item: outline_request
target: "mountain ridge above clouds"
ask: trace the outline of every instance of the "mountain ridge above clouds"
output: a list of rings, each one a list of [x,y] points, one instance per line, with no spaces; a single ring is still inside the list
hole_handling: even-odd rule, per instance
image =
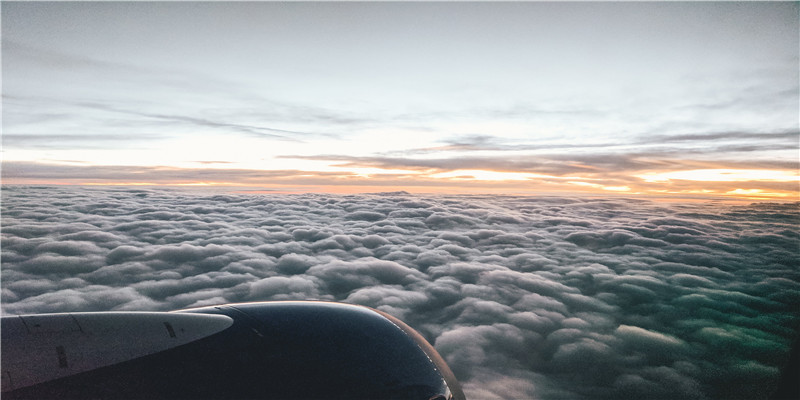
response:
[[[2,190],[2,309],[4,314],[109,310],[166,310],[231,302],[300,299],[344,301],[374,307],[401,318],[423,334],[445,358],[462,383],[469,398],[768,398],[776,386],[800,321],[800,227],[798,203],[735,205],[707,203],[664,203],[618,198],[483,196],[420,196],[402,192],[356,195],[210,194],[180,190],[13,186]]]

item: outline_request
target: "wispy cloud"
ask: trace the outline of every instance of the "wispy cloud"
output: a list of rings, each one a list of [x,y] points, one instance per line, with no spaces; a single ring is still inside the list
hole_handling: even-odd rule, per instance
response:
[[[5,161],[3,165],[3,176],[5,180],[22,180],[83,183],[109,183],[130,182],[137,183],[170,184],[205,182],[230,183],[244,184],[261,182],[276,178],[291,178],[310,174],[308,171],[288,170],[253,170],[225,168],[182,168],[158,166],[115,166],[73,165],[61,163],[15,162]],[[332,176],[340,174],[331,172],[313,172],[318,176]],[[196,161],[203,164],[220,163],[220,161]]]
[[[149,141],[150,142],[167,138],[162,135],[142,134],[134,136],[101,134],[2,134],[2,140],[3,146],[7,148],[64,149],[93,149],[112,148],[116,146],[136,146],[137,142]]]
[[[703,144],[702,152],[713,155],[723,154],[734,151],[753,151],[786,150],[796,148],[800,142],[800,131],[793,129],[774,132],[757,132],[735,131],[691,133],[655,134],[636,136],[632,138],[621,137],[615,140],[598,143],[573,143],[568,137],[560,140],[548,139],[543,143],[535,143],[536,139],[514,139],[484,134],[474,134],[458,136],[442,140],[442,146],[404,150],[394,152],[407,154],[422,153],[451,152],[502,151],[539,151],[544,150],[605,149],[610,150],[640,145],[658,146],[658,154],[667,154],[694,150],[686,147],[677,148],[669,146],[691,144]],[[734,148],[730,142],[743,143]]]
[[[117,113],[142,117],[159,121],[159,123],[169,123],[186,125],[204,128],[222,128],[227,132],[236,132],[268,138],[291,141],[300,141],[296,136],[302,137],[312,135],[312,133],[280,129],[263,126],[250,125],[233,123],[192,116],[160,113],[153,113],[129,110],[118,108],[103,104],[95,103],[81,103],[80,105],[84,107]]]
[[[62,126],[69,127],[77,119],[93,116],[108,120],[104,125],[107,129],[114,126],[113,118],[87,112],[91,110],[138,118],[127,122],[139,126],[157,127],[167,124],[192,128],[209,128],[221,133],[239,133],[276,140],[299,141],[308,136],[333,137],[337,135],[328,128],[324,131],[288,129],[267,125],[256,121],[267,121],[294,126],[306,124],[353,127],[374,121],[352,113],[269,99],[236,81],[191,70],[182,70],[102,60],[94,57],[43,48],[4,40],[3,45],[4,53],[13,60],[15,68],[30,68],[27,63],[54,73],[69,81],[71,76],[92,77],[98,87],[109,86],[107,93],[79,91],[64,99],[64,91],[43,89],[46,95],[35,95],[17,82],[7,85],[2,98],[10,100],[7,114],[10,118],[4,125],[5,131],[15,133],[19,129],[14,122],[18,120],[42,122],[48,114],[60,120]],[[179,104],[164,103],[159,99],[166,94],[171,97],[180,92],[182,97],[193,93],[204,103],[209,103],[212,96],[217,98],[214,117],[209,117],[205,107],[188,108]],[[149,87],[151,94],[131,90],[126,86],[131,84]]]
[[[422,148],[416,148],[387,152],[387,154],[418,154],[444,152],[477,152],[500,151],[513,151],[515,152],[526,151],[555,150],[562,149],[566,150],[571,149],[597,149],[618,147],[622,144],[608,143],[548,143],[532,144],[532,140],[518,139],[511,139],[497,136],[476,134],[470,134],[451,138],[443,140],[441,146],[437,146]]]
[[[774,168],[789,169],[797,166],[797,162],[778,160],[767,161],[761,160],[728,160],[673,158],[665,157],[664,152],[633,152],[631,153],[607,153],[573,154],[558,153],[527,155],[503,155],[435,158],[387,157],[364,157],[337,155],[296,156],[288,155],[279,158],[329,161],[340,167],[370,167],[386,169],[406,169],[433,172],[445,172],[462,169],[480,169],[504,172],[521,172],[545,174],[560,176],[579,173],[591,175],[610,175],[631,174],[644,171],[659,170],[675,170],[705,168]]]
[[[102,71],[115,71],[126,74],[148,74],[153,71],[148,68],[143,68],[135,66],[131,64],[108,61],[85,55],[71,53],[50,49],[46,49],[28,44],[19,43],[13,40],[4,39],[2,45],[2,49],[5,54],[15,60],[19,59],[31,61],[38,66],[58,70],[70,71],[78,69],[88,69],[95,72]]]
[[[789,146],[796,145],[800,139],[800,131],[796,130],[786,130],[774,132],[756,132],[734,131],[703,133],[685,133],[666,135],[650,135],[638,139],[637,143],[650,143],[661,144],[674,143],[697,142],[706,142],[710,143],[722,141],[752,141],[777,143],[785,145],[787,149],[792,147]]]

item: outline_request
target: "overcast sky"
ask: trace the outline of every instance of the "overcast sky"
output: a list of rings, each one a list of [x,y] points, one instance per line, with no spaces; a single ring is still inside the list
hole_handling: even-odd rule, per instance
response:
[[[3,123],[3,179],[5,183],[150,184],[223,184],[295,191],[367,191],[388,187],[420,192],[577,192],[727,196],[798,199],[798,6],[796,2],[744,3],[362,3],[3,2],[2,11]]]

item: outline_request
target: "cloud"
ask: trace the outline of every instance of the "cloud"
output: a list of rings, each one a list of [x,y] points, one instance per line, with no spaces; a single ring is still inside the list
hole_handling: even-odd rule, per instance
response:
[[[687,345],[681,340],[674,337],[657,332],[648,330],[634,326],[621,325],[615,330],[614,334],[623,340],[626,344],[643,351],[657,353],[655,352],[678,351]]]
[[[98,103],[81,103],[80,106],[88,108],[138,117],[153,120],[157,120],[162,123],[193,126],[194,127],[215,129],[220,128],[227,130],[263,138],[277,139],[287,141],[299,141],[292,136],[304,136],[313,135],[313,133],[282,129],[270,127],[230,122],[223,122],[197,116],[191,116],[175,114],[168,114],[155,112],[151,113],[145,112],[133,111]]]
[[[708,143],[717,142],[740,141],[738,140],[763,142],[768,141],[775,142],[784,144],[785,146],[796,145],[799,133],[796,129],[774,132],[757,132],[731,131],[707,133],[692,133],[668,135],[656,135],[644,137],[640,139],[639,143],[655,143],[659,144],[668,143],[695,142],[706,142]]]
[[[284,155],[277,158],[323,161],[327,161],[340,168],[378,168],[392,170],[408,170],[424,172],[430,174],[466,170],[478,170],[551,175],[556,177],[569,176],[598,179],[607,184],[618,183],[641,183],[639,179],[632,176],[636,173],[654,171],[672,171],[706,169],[789,169],[798,167],[796,161],[779,157],[772,160],[751,159],[732,156],[729,152],[777,150],[790,150],[796,147],[797,143],[771,145],[766,149],[757,145],[736,145],[719,154],[710,148],[656,148],[650,149],[594,151],[588,154],[567,149],[563,152],[522,154],[518,153],[494,155],[443,155],[422,158],[408,157],[325,155]]]
[[[470,153],[479,152],[512,152],[512,157],[517,156],[522,152],[532,152],[531,156],[543,160],[553,160],[582,161],[577,155],[582,150],[590,149],[594,153],[600,153],[601,157],[592,157],[591,159],[609,160],[610,155],[619,159],[647,159],[656,163],[692,154],[700,155],[702,159],[707,159],[710,154],[718,163],[724,160],[735,165],[730,153],[744,153],[797,149],[799,132],[795,129],[786,129],[766,132],[748,131],[716,131],[691,133],[651,134],[625,139],[616,139],[598,143],[592,142],[581,143],[553,141],[545,143],[531,143],[489,135],[473,134],[444,139],[442,146],[404,150],[387,153],[386,155],[399,155],[464,153],[474,158]],[[543,169],[539,166],[541,172],[549,172]],[[596,165],[591,162],[586,163],[590,165]],[[373,158],[372,163],[378,162]]]
[[[184,133],[202,130],[227,134],[234,133],[263,139],[296,142],[298,137],[336,137],[333,133],[319,131],[321,127],[340,126],[352,129],[374,123],[374,119],[356,113],[306,104],[300,104],[264,98],[250,85],[243,84],[237,80],[206,74],[191,68],[172,68],[161,64],[145,66],[140,62],[112,60],[96,55],[90,56],[60,49],[53,49],[12,40],[4,40],[3,50],[8,56],[7,75],[15,77],[3,95],[9,118],[4,123],[4,144],[14,148],[54,149],[77,148],[113,149],[120,141],[138,141],[180,136]],[[181,99],[188,93],[192,94],[193,109],[183,108]],[[39,85],[42,76],[54,78],[54,85]],[[166,107],[164,101],[153,101],[170,95],[175,100]],[[128,134],[109,134],[109,124]],[[91,81],[93,85],[73,86],[82,81]],[[150,88],[146,93],[136,90],[144,86]],[[169,125],[171,133],[165,133],[162,128]],[[58,126],[58,134],[52,134],[53,126]],[[64,93],[70,93],[74,98],[66,98]],[[203,103],[216,105],[203,107]]]
[[[778,157],[770,161],[741,159],[712,161],[682,157],[691,155],[691,151],[683,151],[681,157],[667,158],[655,153],[582,155],[551,154],[518,156],[503,155],[421,159],[396,157],[304,156],[281,156],[277,158],[295,158],[338,163],[334,171],[302,170],[271,170],[232,168],[100,165],[89,165],[79,161],[55,160],[44,162],[20,161],[4,161],[2,171],[3,180],[9,184],[32,184],[197,185],[214,185],[250,188],[264,187],[262,191],[307,192],[325,190],[354,192],[393,187],[401,187],[420,192],[509,193],[563,194],[568,193],[626,193],[664,197],[735,198],[767,199],[796,197],[796,180],[792,175],[797,166],[797,161],[786,161]],[[411,218],[423,214],[435,220],[444,216],[439,209],[403,208],[386,210],[385,214],[405,215]],[[496,213],[484,217],[499,223],[517,218],[515,214]],[[374,168],[407,171],[398,173],[362,173],[359,168]],[[375,210],[351,210],[353,218],[365,217]]]
[[[318,286],[312,279],[307,279],[299,277],[287,277],[277,276],[263,279],[250,284],[248,298],[252,300],[257,300],[267,298],[278,300],[292,300],[319,299],[320,297]]]
[[[419,196],[403,192],[363,195],[323,195],[237,194],[170,189],[88,188],[38,186],[5,186],[2,193],[2,309],[5,314],[105,310],[166,310],[231,302],[303,299],[344,301],[378,308],[403,319],[434,344],[458,376],[470,398],[691,398],[696,399],[767,398],[777,383],[800,320],[800,275],[797,271],[799,238],[798,204],[662,203],[616,198],[482,196]]]
[[[83,149],[92,148],[117,147],[123,145],[130,145],[131,142],[141,142],[152,141],[165,138],[164,136],[143,134],[134,136],[122,135],[114,135],[106,133],[104,134],[4,134],[2,137],[3,146],[7,148],[47,148],[54,149],[77,148]]]
[[[154,166],[98,166],[78,165],[67,163],[47,163],[16,161],[3,161],[3,179],[52,182],[55,181],[89,183],[135,183],[148,182],[154,184],[174,184],[204,182],[236,182],[242,184],[271,182],[276,183],[280,181],[292,182],[296,179],[306,179],[310,171],[288,170],[271,170],[267,171],[229,168],[185,168]],[[310,173],[317,178],[329,179],[333,176],[342,176],[338,173],[324,172],[314,172]]]

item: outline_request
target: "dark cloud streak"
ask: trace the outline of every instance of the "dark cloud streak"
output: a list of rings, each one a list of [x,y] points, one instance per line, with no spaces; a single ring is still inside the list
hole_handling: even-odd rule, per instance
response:
[[[142,134],[133,136],[125,135],[103,134],[3,134],[2,139],[3,146],[14,148],[50,148],[57,149],[80,148],[105,148],[111,146],[130,145],[137,142],[153,141],[168,138],[162,135]]]
[[[588,154],[574,154],[558,153],[527,155],[467,156],[440,158],[382,157],[367,157],[336,155],[315,155],[311,156],[291,155],[282,156],[278,158],[314,160],[338,162],[337,166],[348,167],[371,167],[389,169],[405,169],[435,172],[447,172],[461,169],[470,170],[478,169],[507,172],[525,172],[535,174],[551,174],[557,176],[581,173],[600,176],[617,176],[655,170],[676,170],[706,168],[769,168],[790,169],[798,167],[795,161],[773,160],[740,160],[707,158],[699,157],[694,159],[677,156],[691,154],[707,154],[702,150],[688,151],[675,149],[673,158],[662,152],[647,152],[639,151],[627,153],[599,152]]]
[[[259,137],[269,138],[290,141],[300,141],[289,135],[298,135],[302,136],[311,135],[310,133],[259,126],[222,122],[197,117],[173,114],[151,113],[127,110],[103,104],[83,102],[79,104],[84,107],[102,110],[117,113],[160,120],[180,124],[190,124],[198,127],[217,128],[223,128]]]
[[[550,150],[603,149],[607,152],[617,151],[623,154],[632,154],[624,147],[641,145],[658,146],[646,153],[638,150],[639,155],[652,157],[667,156],[689,152],[694,153],[711,154],[737,152],[758,152],[774,150],[786,150],[796,148],[800,139],[800,130],[784,130],[772,132],[751,132],[733,131],[698,133],[655,134],[625,139],[621,138],[614,142],[596,143],[574,143],[532,144],[520,140],[514,141],[490,135],[465,135],[445,140],[442,146],[405,150],[392,153],[414,154],[419,153],[484,151],[531,151]],[[703,148],[668,147],[672,145],[693,144],[702,144]]]

